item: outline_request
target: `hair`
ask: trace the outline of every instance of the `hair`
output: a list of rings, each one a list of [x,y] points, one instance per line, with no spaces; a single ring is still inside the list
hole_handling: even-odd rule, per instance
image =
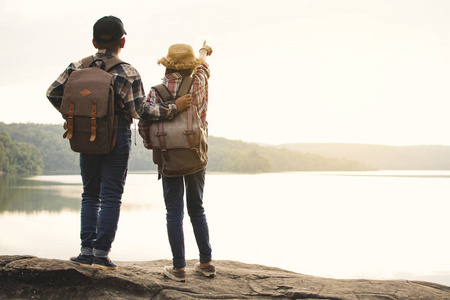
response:
[[[179,73],[184,77],[189,77],[192,73],[194,69],[190,69],[178,70],[166,68],[165,75],[167,75],[173,73]]]
[[[96,41],[99,49],[105,49],[113,51],[115,51],[120,48],[121,38],[118,39],[114,41],[108,42],[100,42]]]

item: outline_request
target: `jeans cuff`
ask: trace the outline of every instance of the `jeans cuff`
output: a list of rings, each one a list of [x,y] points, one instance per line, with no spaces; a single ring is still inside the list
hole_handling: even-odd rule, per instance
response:
[[[185,259],[179,258],[177,259],[173,259],[173,266],[176,268],[182,268],[186,267],[186,264]]]
[[[200,263],[207,263],[212,261],[212,255],[200,255],[200,258],[199,259]]]
[[[84,255],[93,255],[93,249],[89,247],[82,247],[81,250],[81,254]]]
[[[96,257],[107,257],[110,251],[109,250],[93,249],[93,255]]]

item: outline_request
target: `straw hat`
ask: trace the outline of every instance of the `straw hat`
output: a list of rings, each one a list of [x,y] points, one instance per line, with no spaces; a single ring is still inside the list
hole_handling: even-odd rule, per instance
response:
[[[160,59],[157,64],[163,64],[166,68],[171,69],[178,70],[193,69],[197,66],[203,62],[202,59],[196,58],[193,49],[190,45],[184,44],[175,44],[171,46],[170,45],[167,56]]]

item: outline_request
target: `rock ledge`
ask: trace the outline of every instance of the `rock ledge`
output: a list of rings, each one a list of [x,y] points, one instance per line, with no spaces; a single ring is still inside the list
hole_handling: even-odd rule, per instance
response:
[[[107,271],[84,268],[68,261],[38,258],[31,256],[0,256],[0,299],[7,299],[203,299],[349,299],[353,300],[372,299],[377,300],[386,299],[450,299],[450,287],[427,282],[396,280],[338,280],[304,275],[266,266],[245,264],[233,261],[214,261],[219,273],[213,278],[206,278],[198,274],[194,274],[193,270],[188,268],[190,275],[186,283],[179,283],[163,277],[161,272],[163,267],[171,262],[167,260],[140,262],[119,262],[119,271]],[[188,261],[188,266],[192,266],[195,261]]]

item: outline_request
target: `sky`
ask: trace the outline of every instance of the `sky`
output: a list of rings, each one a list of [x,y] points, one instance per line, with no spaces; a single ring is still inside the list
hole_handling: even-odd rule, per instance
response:
[[[155,63],[166,54],[169,46],[176,43],[188,43],[198,50],[205,39],[215,52],[208,59],[211,71],[208,115],[209,135],[252,142],[275,144],[305,142],[324,143],[329,142],[398,145],[450,144],[450,84],[450,0],[280,0],[276,1],[254,0],[174,0],[106,1],[0,0],[1,75],[0,86],[1,97],[0,122],[62,124],[62,118],[45,97],[46,89],[69,64],[95,52],[92,42],[92,27],[96,20],[106,15],[114,15],[122,19],[127,33],[125,47],[119,56],[140,70],[146,94],[153,85],[160,84],[165,69]]]

